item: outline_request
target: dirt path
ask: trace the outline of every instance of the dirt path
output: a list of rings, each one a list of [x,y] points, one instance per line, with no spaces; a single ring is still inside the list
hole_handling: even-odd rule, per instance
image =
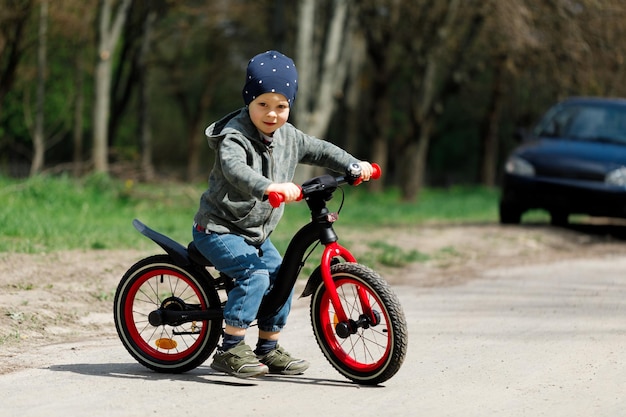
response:
[[[37,367],[46,363],[46,358],[38,354],[39,348],[59,343],[115,337],[115,331],[112,319],[112,300],[118,281],[129,266],[142,257],[160,252],[157,246],[150,252],[126,251],[74,251],[37,255],[0,253],[0,303],[2,311],[0,322],[0,375],[29,367]],[[407,251],[416,250],[428,256],[428,260],[400,268],[377,267],[391,284],[415,287],[435,287],[460,285],[476,278],[486,269],[540,265],[562,260],[588,258],[602,258],[626,254],[622,226],[586,225],[569,229],[558,229],[545,226],[501,227],[497,225],[474,225],[452,226],[446,225],[396,229],[384,229],[366,236],[353,233],[344,237],[343,242],[354,251],[360,261],[367,264],[367,260],[357,255],[368,250],[362,242],[383,241],[388,242]]]

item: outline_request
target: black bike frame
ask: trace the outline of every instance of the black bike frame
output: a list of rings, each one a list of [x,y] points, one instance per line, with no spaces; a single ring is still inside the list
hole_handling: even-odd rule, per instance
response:
[[[356,262],[355,257],[345,248],[338,243],[338,238],[333,228],[333,224],[338,218],[338,214],[329,212],[326,203],[340,184],[348,181],[343,177],[334,178],[328,175],[322,175],[302,185],[304,198],[310,209],[312,217],[311,222],[299,229],[290,242],[286,251],[274,285],[263,299],[258,315],[260,317],[276,313],[286,302],[294,287],[305,260],[307,250],[318,241],[325,246],[319,267],[309,278],[303,296],[310,295],[309,289],[314,289],[323,282],[327,290],[339,322],[347,322],[348,318],[341,304],[331,272],[331,265],[336,258],[341,258],[347,262]],[[188,249],[172,239],[151,229],[135,218],[133,225],[141,233],[162,247],[171,257],[174,263],[182,267],[195,265],[209,276],[203,266],[196,263],[189,255]],[[195,320],[210,320],[223,317],[221,307],[202,311],[193,309],[186,311],[157,310],[151,314],[150,323],[156,326],[163,324],[176,325]],[[358,289],[364,314],[371,316],[371,308],[364,291]]]
[[[338,214],[329,212],[325,203],[329,201],[340,183],[349,182],[345,177],[335,178],[329,175],[322,175],[302,185],[303,196],[309,207],[312,217],[312,221],[300,229],[293,237],[284,255],[284,259],[273,287],[265,297],[259,311],[259,316],[264,316],[276,312],[283,306],[292,290],[302,267],[307,249],[318,240],[325,246],[322,256],[319,270],[321,274],[321,279],[326,287],[333,306],[340,322],[347,322],[348,318],[341,304],[331,272],[331,265],[334,259],[341,258],[347,262],[356,262],[355,257],[344,247],[338,243],[338,238],[333,228],[333,224],[338,218]],[[371,316],[371,307],[363,291],[359,290],[360,299],[364,312]],[[319,279],[317,274],[313,272],[305,288],[316,288],[319,283],[314,281]]]

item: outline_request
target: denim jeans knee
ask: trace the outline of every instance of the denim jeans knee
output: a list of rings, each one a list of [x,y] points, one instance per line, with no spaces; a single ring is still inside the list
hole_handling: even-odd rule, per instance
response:
[[[261,257],[258,248],[248,243],[241,236],[232,234],[207,234],[193,229],[193,235],[195,244],[198,249],[206,258],[210,260],[218,271],[229,276],[235,280],[235,286],[229,293],[224,310],[224,319],[226,324],[241,328],[248,328],[257,317],[258,310],[264,296],[274,283],[282,260],[281,256],[268,238],[260,247]],[[290,310],[291,296],[280,311],[275,316],[260,318],[258,322],[259,329],[265,331],[279,331],[284,327]]]

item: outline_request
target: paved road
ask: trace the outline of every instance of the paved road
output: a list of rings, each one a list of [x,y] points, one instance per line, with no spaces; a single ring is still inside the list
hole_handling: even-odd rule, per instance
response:
[[[601,260],[579,261],[511,269],[486,271],[481,278],[460,286],[435,288],[396,287],[408,318],[410,342],[406,361],[399,373],[382,387],[362,387],[351,384],[329,366],[315,344],[308,322],[308,301],[298,300],[283,339],[289,350],[310,360],[313,367],[303,376],[282,377],[270,376],[258,380],[246,381],[221,375],[204,366],[184,375],[159,375],[146,370],[132,360],[114,336],[103,340],[46,347],[37,354],[44,356],[48,365],[0,376],[0,410],[6,416],[84,416],[97,417],[169,415],[183,416],[226,415],[233,417],[295,415],[299,417],[351,415],[360,416],[489,416],[612,417],[625,415],[626,405],[626,257]]]

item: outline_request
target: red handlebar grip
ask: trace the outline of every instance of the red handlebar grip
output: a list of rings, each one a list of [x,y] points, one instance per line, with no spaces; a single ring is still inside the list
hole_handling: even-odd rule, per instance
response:
[[[268,195],[268,199],[271,206],[275,208],[278,208],[285,200],[285,198],[283,194],[276,192],[270,192]],[[299,196],[296,200],[296,201],[300,201],[303,197],[302,191]]]
[[[372,163],[373,172],[371,178],[376,180],[380,178],[382,174],[382,172],[380,166],[376,163]]]
[[[268,198],[269,202],[272,207],[277,208],[284,202],[284,196],[281,194],[277,192],[270,192],[268,196]]]

